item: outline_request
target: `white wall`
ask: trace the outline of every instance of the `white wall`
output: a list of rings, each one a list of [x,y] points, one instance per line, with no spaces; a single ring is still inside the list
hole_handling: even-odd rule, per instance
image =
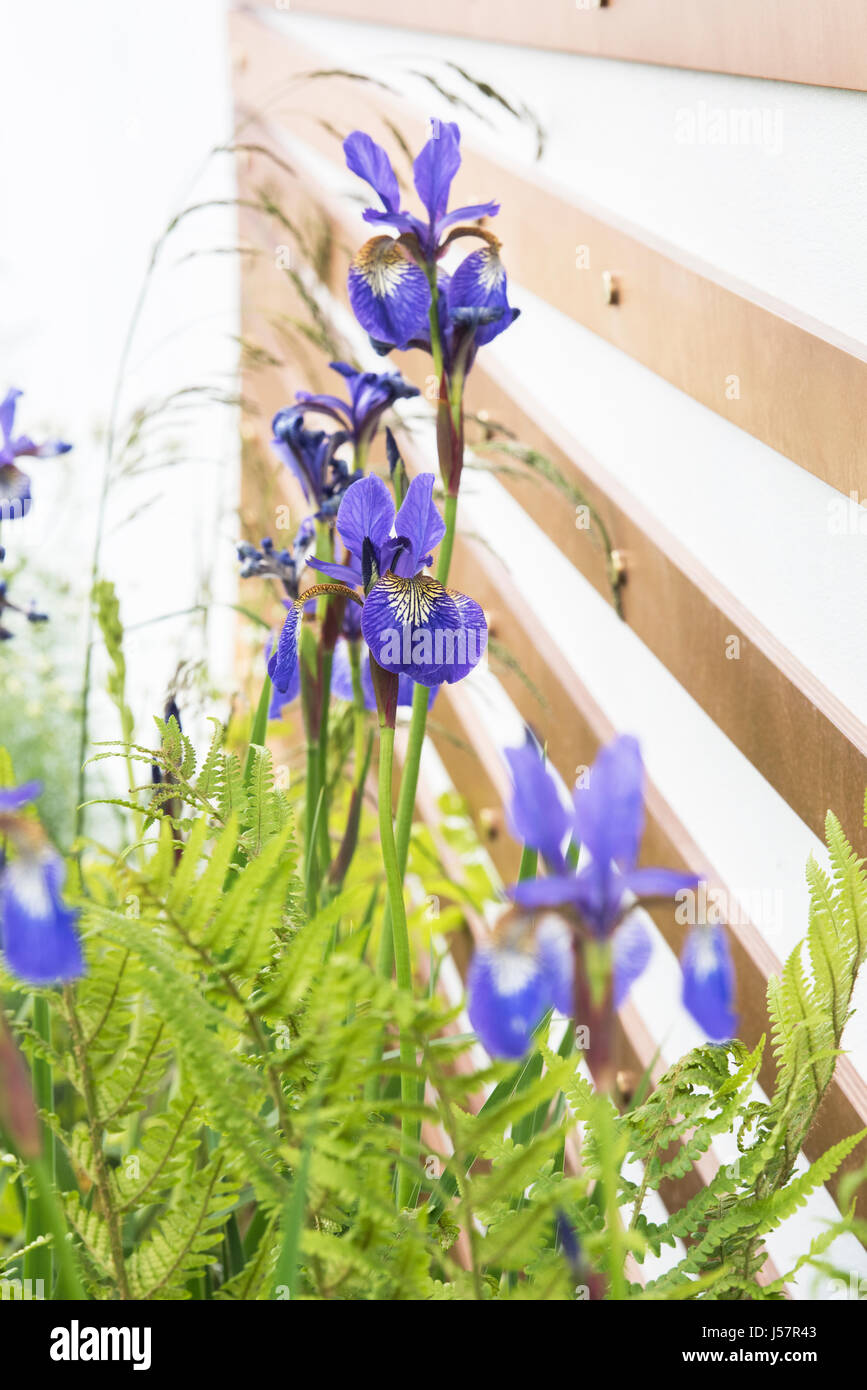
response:
[[[18,423],[34,436],[51,432],[75,443],[74,452],[59,460],[33,463],[34,507],[30,517],[4,528],[11,559],[25,549],[40,567],[70,581],[83,609],[103,459],[102,443],[121,347],[153,243],[173,215],[189,201],[234,196],[231,156],[208,160],[209,151],[230,138],[232,114],[223,0],[150,0],[145,6],[98,1],[30,0],[3,6],[0,33],[4,72],[0,88],[0,166],[3,170],[3,216],[0,222],[0,395],[10,383],[25,390]],[[103,571],[119,585],[125,620],[132,625],[195,603],[206,579],[223,601],[234,598],[233,505],[236,492],[237,422],[232,413],[214,406],[177,417],[148,447],[148,464],[160,463],[168,440],[186,462],[119,488],[110,515]],[[207,253],[236,244],[234,209],[230,207],[197,213],[168,246],[132,351],[124,411],[192,383],[215,382],[235,392],[238,269],[234,256]],[[208,655],[218,683],[231,681],[232,625],[228,615],[214,611],[204,632],[185,619],[130,633],[128,653],[132,699],[143,722],[160,705],[178,660]],[[29,636],[15,637],[19,653]]]

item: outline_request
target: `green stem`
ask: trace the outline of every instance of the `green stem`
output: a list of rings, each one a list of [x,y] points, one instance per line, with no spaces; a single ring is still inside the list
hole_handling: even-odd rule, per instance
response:
[[[436,577],[443,585],[447,584],[450,570],[456,532],[458,497],[447,494],[444,505],[444,518],[446,530],[440,545],[437,562]]]
[[[248,786],[252,776],[255,759],[255,747],[265,747],[271,694],[271,679],[266,675],[254,717],[244,771],[244,785]]]
[[[56,1256],[58,1271],[56,1295],[59,1300],[86,1301],[86,1295],[81,1283],[72,1247],[68,1238],[66,1222],[56,1195],[54,1175],[46,1157],[29,1160],[28,1166],[46,1229],[45,1233],[52,1235],[52,1251]],[[52,1291],[48,1288],[49,1297]]]
[[[295,1298],[298,1290],[302,1236],[304,1228],[311,1161],[314,1148],[319,1109],[326,1088],[327,1072],[324,1065],[316,1080],[311,1097],[311,1114],[307,1127],[298,1164],[294,1174],[292,1189],[286,1203],[283,1221],[283,1239],[274,1276],[273,1286],[275,1295],[282,1296],[282,1290],[286,1290],[290,1300]]]
[[[417,684],[414,689],[411,719],[406,754],[404,761],[396,818],[396,848],[401,878],[405,874],[418,784],[421,757],[426,731],[430,693],[427,687]],[[439,550],[436,577],[443,584],[447,583],[454,544],[457,519],[457,498],[449,495],[445,500],[445,517],[446,530]],[[378,956],[378,972],[385,978],[391,973],[393,954],[390,914],[385,912]]]
[[[333,653],[322,651],[322,695],[319,744],[319,785],[322,796],[322,806],[318,826],[318,854],[320,875],[324,876],[330,864],[331,855],[328,814],[328,779],[327,770],[330,699]]]
[[[318,855],[315,841],[319,803],[319,774],[320,766],[318,742],[308,741],[307,751],[305,797],[306,897],[308,913],[312,917],[317,910],[318,894]]]
[[[315,913],[318,899],[317,856],[314,840],[316,829],[316,815],[319,798],[319,774],[318,715],[316,681],[314,674],[318,664],[318,649],[312,631],[306,624],[302,624],[299,645],[300,679],[300,694],[306,742],[306,777],[304,797],[305,807],[305,880],[307,909],[310,916]]]
[[[271,685],[270,677],[266,675],[255,712],[244,766],[243,779],[244,788],[248,789],[251,783],[255,764],[255,748],[265,746],[270,705]],[[241,846],[237,844],[233,856],[232,863],[234,867],[239,868],[245,863],[246,855]],[[233,867],[227,871],[224,881],[224,891],[227,891],[233,880]],[[142,999],[140,995],[136,1018],[136,1025],[140,1022]],[[132,1135],[136,1117],[132,1116],[130,1131]]]
[[[47,1297],[51,1298],[53,1282],[53,1262],[51,1245],[46,1245],[24,1254],[23,1273],[25,1279],[42,1280]],[[50,1062],[35,1054],[32,1066],[32,1080],[34,1097],[38,1110],[45,1112],[53,1112],[53,1080]],[[41,1195],[33,1194],[28,1202],[25,1229],[27,1243],[48,1232],[49,1212]],[[41,1122],[42,1157],[39,1161],[44,1171],[47,1184],[53,1188],[55,1177],[55,1145],[54,1136],[48,1125]],[[41,996],[33,996],[33,1026],[38,1036],[48,1045],[51,1040],[51,1019],[49,1001]]]
[[[429,311],[429,319],[431,343],[431,352],[433,361],[434,371],[438,385],[442,378],[443,366],[443,356],[440,332],[438,305],[439,294],[437,280],[437,271],[436,266],[430,266],[426,269],[431,291],[431,301]]]
[[[401,872],[398,862],[391,808],[394,739],[394,729],[380,724],[379,783],[378,791],[380,838],[388,892],[398,987],[408,991],[412,990],[412,971],[409,939]],[[401,1210],[409,1204],[412,1190],[411,1167],[415,1147],[414,1122],[407,1110],[416,1103],[416,1085],[412,1072],[415,1062],[415,1050],[410,1039],[400,1030],[401,1096],[405,1112],[401,1118],[401,1161],[397,1167],[397,1208]]]
[[[331,858],[329,833],[328,777],[327,773],[329,732],[329,718],[333,656],[333,650],[325,650],[324,631],[329,605],[334,601],[329,593],[320,597],[318,604],[319,632],[318,668],[320,674],[318,724],[318,787],[322,802],[318,825],[318,872],[320,880],[326,874]],[[317,523],[317,558],[327,561],[334,561],[334,546],[333,533],[327,524]]]
[[[366,719],[366,710],[363,690],[361,666],[361,645],[359,641],[348,642],[353,693],[353,714],[354,756],[356,775],[356,783],[364,763]]]

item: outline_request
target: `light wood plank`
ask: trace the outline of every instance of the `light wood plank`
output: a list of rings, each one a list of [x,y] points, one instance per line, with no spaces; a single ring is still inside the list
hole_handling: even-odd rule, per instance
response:
[[[292,0],[292,10],[353,20],[579,54],[867,91],[867,9],[857,0],[811,0],[793,9],[792,0],[662,0],[538,0],[531,6],[524,0],[437,0],[436,6],[411,0]]]

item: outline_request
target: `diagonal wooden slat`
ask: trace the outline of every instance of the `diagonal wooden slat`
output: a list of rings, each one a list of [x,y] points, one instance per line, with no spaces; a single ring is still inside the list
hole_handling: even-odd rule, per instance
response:
[[[790,0],[729,0],[722,6],[715,0],[539,0],[531,6],[524,0],[439,0],[435,6],[402,0],[293,0],[292,11],[461,36],[496,43],[508,43],[572,53],[867,91],[867,12],[858,0],[817,0],[799,7],[795,23]]]

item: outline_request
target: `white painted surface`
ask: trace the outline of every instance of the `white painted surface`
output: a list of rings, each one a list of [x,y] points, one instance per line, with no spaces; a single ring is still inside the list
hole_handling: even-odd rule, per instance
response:
[[[108,0],[34,0],[2,9],[4,74],[0,89],[0,142],[6,203],[0,234],[0,295],[2,299],[0,395],[10,383],[25,389],[18,423],[33,435],[58,434],[76,445],[65,459],[33,463],[34,505],[30,518],[4,528],[11,559],[24,550],[42,570],[71,582],[79,611],[83,613],[103,455],[97,434],[104,431],[121,346],[153,244],[171,217],[189,202],[234,196],[232,158],[207,156],[232,133],[226,30],[223,0],[152,0],[147,6],[117,5]],[[118,488],[110,511],[102,571],[119,585],[124,618],[131,626],[191,606],[210,590],[217,602],[234,599],[234,507],[238,450],[235,412],[212,406],[180,414],[153,436],[146,463],[157,465],[169,441],[183,461]],[[234,392],[238,298],[236,258],[210,252],[236,244],[234,208],[224,207],[193,214],[168,244],[133,349],[123,412],[189,385],[209,382]],[[232,678],[232,615],[214,607],[204,622],[186,618],[129,633],[130,692],[145,738],[151,739],[150,713],[160,707],[178,662],[208,658],[216,682],[225,690]],[[70,663],[79,663],[81,629],[70,634]]]

